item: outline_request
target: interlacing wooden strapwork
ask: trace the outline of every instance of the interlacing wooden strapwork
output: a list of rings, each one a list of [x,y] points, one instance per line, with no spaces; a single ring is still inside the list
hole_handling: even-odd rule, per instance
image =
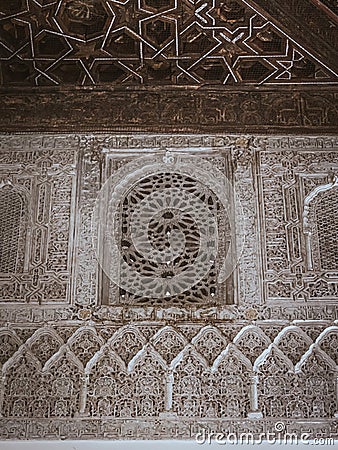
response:
[[[0,68],[0,84],[7,86],[112,85],[226,85],[331,83],[337,81],[337,74],[311,53],[311,49],[306,50],[289,35],[283,31],[249,0],[141,0],[137,1],[131,0],[53,0],[49,1],[17,0],[3,3],[0,7]]]

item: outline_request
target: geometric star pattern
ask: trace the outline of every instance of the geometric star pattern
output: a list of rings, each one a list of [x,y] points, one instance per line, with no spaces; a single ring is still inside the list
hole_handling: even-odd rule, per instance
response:
[[[337,83],[338,75],[270,21],[248,1],[239,0],[0,0],[0,85],[6,86],[111,85],[225,85],[318,84]]]

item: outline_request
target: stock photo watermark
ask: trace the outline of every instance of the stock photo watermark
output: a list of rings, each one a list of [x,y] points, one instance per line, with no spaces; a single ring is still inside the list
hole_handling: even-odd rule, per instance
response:
[[[224,445],[251,444],[259,445],[263,443],[281,445],[305,445],[334,446],[336,442],[334,438],[319,437],[312,438],[310,433],[305,432],[298,434],[295,432],[288,432],[284,423],[280,421],[275,423],[274,431],[258,433],[248,432],[239,433],[231,432],[215,432],[208,429],[204,429],[200,432],[196,434],[195,439],[196,443],[202,445],[209,445],[213,444]]]

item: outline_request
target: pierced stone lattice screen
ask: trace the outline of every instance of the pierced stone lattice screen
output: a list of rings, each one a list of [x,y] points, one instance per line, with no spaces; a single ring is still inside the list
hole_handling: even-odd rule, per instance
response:
[[[184,253],[178,256],[173,260],[166,262],[158,263],[145,260],[134,248],[131,233],[131,217],[136,204],[140,202],[150,194],[168,188],[176,188],[183,194],[185,190],[207,204],[211,214],[218,218],[218,226],[229,233],[229,225],[226,219],[223,208],[214,194],[195,179],[172,173],[160,173],[141,180],[132,189],[123,201],[121,223],[121,244],[123,251],[123,258],[129,262],[135,270],[139,270],[150,276],[159,273],[163,279],[170,278],[181,272],[193,264],[198,254],[201,237],[193,217],[188,213],[180,213],[180,208],[189,206],[183,201],[174,203],[164,210],[161,200],[155,206],[159,208],[159,213],[152,217],[149,227],[149,238],[155,249],[161,252],[170,246],[170,237],[172,232],[182,231],[185,239]],[[181,294],[158,300],[160,303],[175,304],[187,303],[208,305],[214,297],[219,298],[222,294],[221,286],[217,282],[217,273],[219,269],[219,261],[215,261],[207,275],[198,283]],[[120,293],[125,303],[149,304],[152,296],[151,290],[144,297],[134,296],[120,288]],[[219,249],[222,255],[225,249]],[[228,235],[227,248],[230,240]]]
[[[103,304],[120,304],[140,306],[148,306],[159,305],[163,306],[202,305],[206,307],[218,304],[232,304],[234,300],[233,284],[234,278],[231,271],[225,282],[219,282],[219,278],[224,260],[227,256],[231,265],[235,231],[233,222],[231,201],[226,207],[218,196],[223,198],[230,189],[230,183],[220,185],[219,190],[215,189],[217,178],[210,175],[210,186],[206,181],[207,171],[217,171],[219,179],[230,170],[227,160],[227,155],[201,158],[178,154],[163,156],[155,155],[151,165],[148,159],[142,160],[138,154],[129,163],[121,162],[118,154],[109,155],[106,164],[113,177],[130,178],[130,185],[125,186],[117,180],[107,191],[103,207],[103,215],[99,222],[107,221],[101,236],[103,257],[98,259],[103,267],[101,297],[99,301]],[[114,220],[118,254],[121,262],[116,277],[110,277],[108,266],[117,259],[116,254],[111,253],[111,243],[106,237],[114,227]],[[116,192],[123,192],[113,207],[109,198]],[[209,250],[201,257],[202,250],[206,245]],[[120,166],[124,172],[122,177],[116,169]],[[203,163],[208,168],[203,172]],[[224,192],[220,196],[221,188]],[[126,283],[130,289],[125,288]]]
[[[27,202],[23,195],[10,186],[0,188],[0,273],[20,273],[23,271],[25,250],[25,238],[27,223]]]
[[[337,237],[338,231],[338,216],[337,212],[338,208],[338,189],[335,188],[320,194],[315,206],[315,215],[317,232],[317,236],[319,248],[320,258],[320,265],[322,269],[331,271],[338,270],[338,241]]]

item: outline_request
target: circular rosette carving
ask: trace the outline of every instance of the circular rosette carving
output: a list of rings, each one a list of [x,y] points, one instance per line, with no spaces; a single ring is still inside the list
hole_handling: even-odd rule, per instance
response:
[[[234,234],[233,230],[235,205],[241,207],[231,185],[225,176],[206,159],[175,154],[163,156],[144,157],[125,165],[107,180],[97,199],[92,220],[94,241],[98,260],[104,273],[112,282],[120,287],[120,293],[123,301],[131,303],[136,299],[151,299],[180,300],[188,298],[192,301],[210,301],[222,296],[221,284],[230,276],[236,264]]]

